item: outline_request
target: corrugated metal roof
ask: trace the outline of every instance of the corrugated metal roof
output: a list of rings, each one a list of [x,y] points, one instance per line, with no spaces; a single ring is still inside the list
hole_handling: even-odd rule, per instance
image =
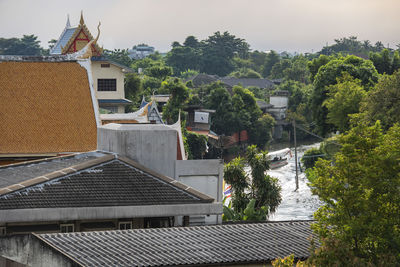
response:
[[[313,235],[310,226],[313,221],[294,221],[290,222],[279,222],[220,225],[196,227],[180,227],[172,228],[90,232],[59,234],[43,234],[35,236],[42,240],[66,256],[83,266],[102,266],[106,265],[119,266],[166,266],[189,265],[210,265],[214,264],[225,265],[252,263],[266,264],[279,257],[284,257],[293,253],[295,258],[302,259],[309,257],[310,242],[308,238]]]
[[[60,55],[62,51],[62,48],[66,45],[73,34],[77,28],[78,27],[75,27],[71,28],[66,28],[61,35],[54,47],[50,50],[50,54],[53,55]]]

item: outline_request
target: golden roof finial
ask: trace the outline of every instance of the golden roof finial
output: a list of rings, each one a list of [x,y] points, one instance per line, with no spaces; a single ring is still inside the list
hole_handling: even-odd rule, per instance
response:
[[[85,24],[84,23],[83,14],[83,10],[81,10],[80,24],[81,25]]]

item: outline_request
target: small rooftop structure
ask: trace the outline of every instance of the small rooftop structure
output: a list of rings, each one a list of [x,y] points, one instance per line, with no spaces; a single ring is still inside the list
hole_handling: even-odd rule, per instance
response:
[[[0,253],[4,257],[21,263],[34,262],[40,262],[54,263],[77,266],[195,266],[208,266],[212,265],[225,266],[253,264],[258,265],[270,264],[272,260],[294,254],[296,259],[305,259],[309,257],[310,242],[308,239],[313,235],[310,227],[311,221],[289,221],[285,222],[276,222],[241,224],[233,224],[210,226],[137,230],[109,231],[82,233],[56,234],[35,234],[28,236],[19,236],[10,237],[0,240],[0,246],[4,248]],[[22,244],[29,244],[26,249],[15,249]]]

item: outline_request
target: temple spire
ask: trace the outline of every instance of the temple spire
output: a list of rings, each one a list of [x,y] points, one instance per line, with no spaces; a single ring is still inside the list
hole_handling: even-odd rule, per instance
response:
[[[80,25],[83,25],[84,23],[83,15],[83,11],[81,11],[80,21]]]
[[[70,22],[69,14],[67,14],[67,17],[66,28],[70,28],[71,27]]]

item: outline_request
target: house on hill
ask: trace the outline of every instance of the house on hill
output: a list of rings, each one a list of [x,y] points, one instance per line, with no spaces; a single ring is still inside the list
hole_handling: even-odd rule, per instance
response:
[[[92,55],[91,61],[92,67],[92,72],[95,94],[100,108],[106,109],[114,113],[125,113],[125,106],[131,104],[130,100],[125,99],[124,82],[125,73],[134,72],[129,68],[106,58],[102,55],[103,49],[95,42],[91,45]],[[77,52],[85,47],[90,41],[99,39],[97,38],[93,38],[84,21],[82,13],[81,15],[79,25],[72,27],[68,18],[65,27],[55,45],[50,51],[50,55],[65,55]]]

